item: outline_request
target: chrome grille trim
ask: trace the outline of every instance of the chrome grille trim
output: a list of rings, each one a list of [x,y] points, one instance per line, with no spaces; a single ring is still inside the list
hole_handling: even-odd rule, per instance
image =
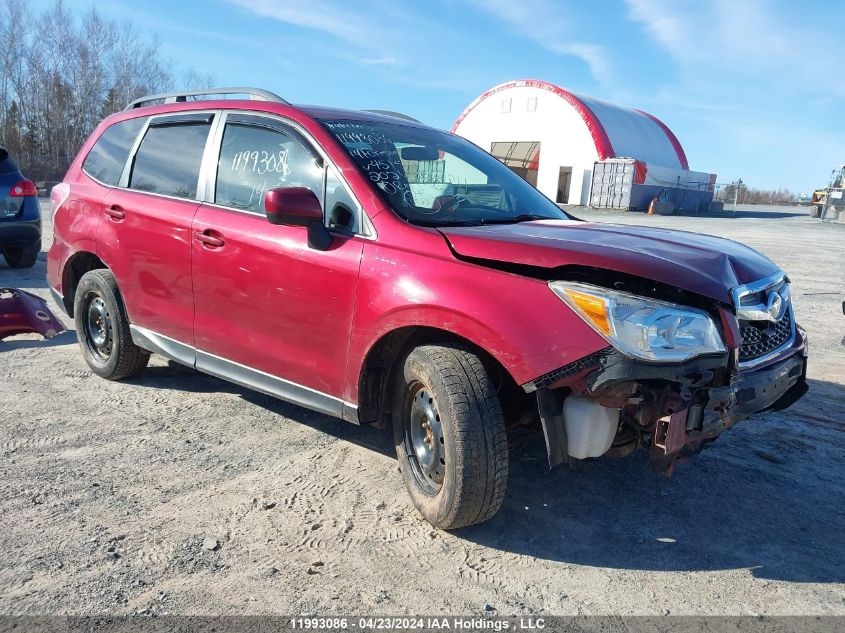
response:
[[[737,287],[731,290],[740,333],[743,337],[743,341],[737,353],[737,365],[740,370],[750,369],[775,359],[794,343],[796,335],[796,327],[789,289],[789,281],[784,272],[780,272],[750,284]],[[781,319],[775,321],[767,314],[761,314],[761,305],[743,306],[742,301],[745,296],[757,294],[777,286],[781,286],[778,292],[786,303],[786,309]],[[752,323],[765,324],[775,342],[776,347],[770,349],[766,347],[766,340],[770,337],[766,337]],[[746,337],[754,339],[746,343]],[[756,318],[746,318],[751,316]]]

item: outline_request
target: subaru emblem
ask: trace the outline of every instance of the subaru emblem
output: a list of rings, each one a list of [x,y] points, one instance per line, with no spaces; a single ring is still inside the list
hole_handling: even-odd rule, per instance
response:
[[[779,321],[783,316],[785,305],[781,296],[777,291],[773,291],[768,294],[767,310],[772,321],[775,322]]]

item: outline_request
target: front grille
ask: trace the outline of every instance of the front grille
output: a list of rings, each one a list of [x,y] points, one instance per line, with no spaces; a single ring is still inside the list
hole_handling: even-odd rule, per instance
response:
[[[744,363],[758,359],[776,350],[786,344],[792,338],[793,328],[791,309],[788,309],[780,321],[773,323],[766,321],[740,322],[740,331],[742,342],[739,352],[739,362]]]

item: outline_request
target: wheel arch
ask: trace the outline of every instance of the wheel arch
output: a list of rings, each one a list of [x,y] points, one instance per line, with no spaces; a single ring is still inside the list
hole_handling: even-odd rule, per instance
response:
[[[401,361],[411,349],[423,345],[457,345],[478,355],[490,374],[500,396],[526,396],[510,373],[496,357],[477,343],[457,333],[438,327],[422,325],[406,325],[389,331],[376,340],[366,353],[358,377],[358,421],[362,424],[371,424],[380,428],[387,425],[391,408],[392,391],[390,387]],[[504,407],[506,398],[502,398]]]
[[[110,269],[95,253],[87,251],[78,251],[66,261],[62,274],[62,302],[67,313],[72,319],[74,316],[74,299],[79,282],[83,275],[91,270],[100,269]]]

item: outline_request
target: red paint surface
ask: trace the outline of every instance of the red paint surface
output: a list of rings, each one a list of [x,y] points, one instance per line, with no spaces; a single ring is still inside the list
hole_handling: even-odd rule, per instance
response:
[[[648,170],[648,167],[646,163],[642,161],[634,161],[635,170],[633,183],[638,184],[643,184],[645,183]]]
[[[193,345],[193,287],[191,273],[191,223],[199,203],[168,198],[129,190],[113,189],[106,191],[103,203],[103,216],[99,223],[96,238],[96,253],[109,267],[117,279],[131,322],[189,345]],[[123,213],[124,219],[118,219],[109,214],[116,210]]]
[[[754,249],[727,239],[689,232],[630,225],[599,224],[575,221],[538,221],[511,225],[499,225],[441,229],[456,252],[465,257],[549,268],[584,266],[615,270],[686,289],[727,304],[732,303],[730,288],[758,280],[778,272],[777,265]]]
[[[336,238],[328,252],[308,248],[305,227],[271,225],[263,216],[202,205],[193,220],[194,233],[212,232],[224,239],[223,247],[209,247],[197,240],[192,241],[194,340],[198,349],[338,397],[343,390],[349,338],[357,295],[358,273],[364,240],[360,238]]]

